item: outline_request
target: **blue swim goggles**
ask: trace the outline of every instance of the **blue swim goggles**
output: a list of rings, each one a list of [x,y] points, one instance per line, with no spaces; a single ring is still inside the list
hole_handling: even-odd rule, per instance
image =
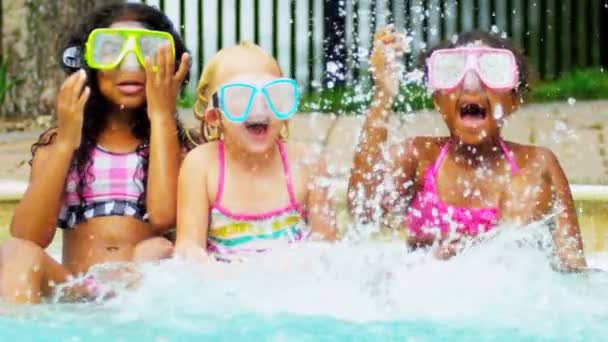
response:
[[[281,78],[270,82],[263,86],[259,87],[245,83],[233,83],[222,85],[218,91],[212,95],[213,106],[222,110],[229,120],[237,123],[241,123],[246,121],[251,111],[255,98],[259,93],[263,94],[270,108],[278,119],[284,120],[290,118],[298,109],[301,96],[299,86],[295,80],[287,78]]]

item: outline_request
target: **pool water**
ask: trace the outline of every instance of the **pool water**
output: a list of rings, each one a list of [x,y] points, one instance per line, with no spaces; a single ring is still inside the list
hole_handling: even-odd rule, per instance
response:
[[[330,341],[339,340],[451,341],[484,340],[605,340],[608,335],[608,273],[562,274],[551,269],[547,254],[537,243],[549,238],[542,228],[507,229],[498,235],[448,262],[439,262],[425,252],[406,252],[401,243],[347,241],[336,246],[317,244],[284,248],[242,264],[190,265],[174,260],[142,268],[143,279],[138,287],[121,293],[115,298],[106,302],[83,304],[48,304],[32,307],[1,306],[4,313],[0,317],[0,330],[5,339],[57,341],[131,340],[135,339],[161,341],[200,340]],[[594,266],[608,269],[608,257],[597,254],[590,257]]]
[[[440,262],[423,252],[408,253],[401,242],[347,241],[336,246],[310,245],[280,250],[242,264],[199,266],[172,261],[147,266],[142,270],[144,278],[138,288],[119,292],[118,297],[105,302],[80,304],[49,303],[37,306],[21,307],[0,303],[0,332],[4,340],[61,341],[134,340],[175,341],[196,339],[223,340],[317,341],[322,340],[409,340],[416,341],[439,340],[461,341],[496,340],[540,341],[547,340],[604,340],[608,338],[608,274],[560,274],[551,269],[547,254],[535,241],[550,239],[544,227],[529,226],[524,229],[504,229],[500,235],[448,262]],[[591,265],[608,270],[607,236],[608,220],[608,202],[578,201],[579,218],[587,255]],[[0,225],[8,226],[14,203],[0,205]],[[58,254],[61,246],[53,244],[52,253]]]

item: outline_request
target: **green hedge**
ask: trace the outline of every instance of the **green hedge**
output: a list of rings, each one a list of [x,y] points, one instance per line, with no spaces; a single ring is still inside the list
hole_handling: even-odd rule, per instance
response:
[[[575,71],[565,75],[554,81],[541,83],[533,87],[530,99],[531,102],[566,101],[570,98],[578,100],[585,100],[608,99],[608,73],[602,69],[590,69]]]

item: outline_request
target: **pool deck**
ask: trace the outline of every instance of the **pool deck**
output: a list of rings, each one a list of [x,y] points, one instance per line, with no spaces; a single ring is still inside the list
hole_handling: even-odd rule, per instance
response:
[[[557,103],[525,105],[508,120],[504,129],[505,138],[519,143],[534,144],[550,148],[558,157],[571,183],[576,196],[608,198],[608,188],[590,185],[608,184],[608,101],[592,101],[588,102],[577,102],[574,106],[567,103]],[[331,169],[338,179],[346,179],[352,164],[353,155],[364,116],[338,116],[314,114],[298,115],[291,120],[291,131],[292,139],[323,148],[328,158]],[[34,130],[22,132],[0,134],[0,195],[0,199],[18,199],[25,189],[29,171],[30,147],[42,130]],[[423,111],[407,115],[395,115],[391,119],[393,129],[392,136],[397,139],[419,135],[445,135],[447,130],[439,115],[431,111]],[[193,118],[191,110],[181,110],[180,115],[188,127],[193,127],[198,124]]]

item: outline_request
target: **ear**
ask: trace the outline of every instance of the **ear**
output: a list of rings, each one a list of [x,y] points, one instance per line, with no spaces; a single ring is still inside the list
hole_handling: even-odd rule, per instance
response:
[[[212,107],[209,108],[205,110],[205,122],[209,125],[216,128],[220,126],[221,124],[221,115],[222,115],[219,109]]]
[[[73,45],[65,48],[61,53],[61,65],[64,70],[69,73],[76,71],[84,66],[81,48],[75,45]]]

